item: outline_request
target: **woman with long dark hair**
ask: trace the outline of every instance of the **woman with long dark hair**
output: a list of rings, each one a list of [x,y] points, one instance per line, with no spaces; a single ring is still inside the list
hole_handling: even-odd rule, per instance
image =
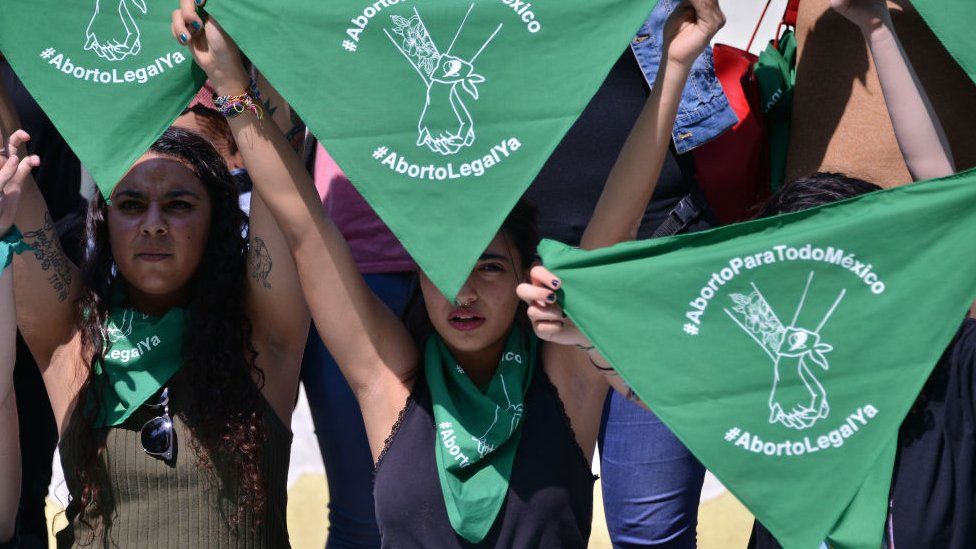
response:
[[[256,186],[275,216],[292,251],[317,330],[343,372],[360,404],[376,469],[375,494],[377,520],[384,547],[585,547],[592,516],[592,479],[590,465],[607,388],[605,378],[592,367],[584,349],[541,343],[532,335],[515,288],[525,280],[535,251],[535,224],[530,207],[517,206],[482,254],[453,303],[447,300],[421,271],[418,290],[407,314],[410,330],[367,288],[339,231],[325,216],[307,173],[269,122],[253,116],[238,116],[229,121]],[[668,146],[679,99],[692,62],[725,21],[715,0],[695,0],[681,5],[667,27],[666,57],[649,100],[620,156],[583,242],[585,246],[601,246],[632,237],[650,198]],[[204,23],[193,0],[183,0],[173,15],[173,37],[188,47],[220,93],[253,99],[236,48],[212,18]],[[537,299],[555,299],[548,291]]]
[[[22,195],[15,219],[31,249],[14,260],[18,325],[40,367],[59,428],[62,462],[71,499],[67,509],[68,527],[57,534],[58,546],[190,546],[280,547],[289,545],[285,522],[286,479],[291,437],[289,423],[297,392],[299,368],[309,317],[286,245],[260,197],[252,201],[250,222],[238,206],[238,192],[225,164],[209,141],[185,129],[169,128],[118,182],[107,201],[97,194],[89,203],[84,260],[78,268],[63,255],[40,192],[28,176],[17,183]],[[19,131],[9,141],[14,150],[30,137]]]

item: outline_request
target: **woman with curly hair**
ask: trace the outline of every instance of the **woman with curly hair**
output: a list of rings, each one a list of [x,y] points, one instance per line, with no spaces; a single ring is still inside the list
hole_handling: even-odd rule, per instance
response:
[[[250,221],[239,208],[237,188],[225,164],[209,141],[185,129],[169,128],[119,181],[107,201],[97,194],[90,202],[86,226],[87,249],[79,269],[63,255],[41,194],[27,173],[7,185],[22,192],[15,220],[31,250],[13,261],[18,325],[40,368],[58,425],[62,462],[71,499],[67,509],[68,527],[57,534],[58,547],[82,546],[281,547],[289,545],[285,522],[286,482],[291,436],[289,424],[297,393],[300,364],[309,318],[288,248],[260,197],[253,196]],[[9,138],[14,151],[30,137],[20,130]],[[15,121],[8,117],[3,124],[9,132]]]

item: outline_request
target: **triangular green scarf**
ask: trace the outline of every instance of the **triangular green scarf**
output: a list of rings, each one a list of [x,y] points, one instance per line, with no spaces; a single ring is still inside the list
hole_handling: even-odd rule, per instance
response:
[[[797,41],[793,31],[787,30],[778,41],[771,41],[765,50],[760,53],[758,60],[754,67],[754,73],[759,84],[761,105],[769,127],[770,182],[771,188],[775,191],[784,183],[787,154],[790,134],[792,107],[792,97],[796,82],[796,69]]]
[[[684,443],[787,548],[817,547],[824,539],[837,548],[877,548],[881,542],[897,434],[902,421],[976,296],[976,254],[970,253],[976,238],[976,169],[939,180],[918,183],[804,211],[688,235],[637,242],[586,252],[548,241],[538,248],[544,262],[562,281],[560,293],[566,312],[626,381]]]
[[[524,399],[534,372],[537,340],[533,335],[527,343],[516,328],[508,336],[502,359],[493,378],[483,391],[475,385],[453,357],[441,338],[435,334],[427,341],[425,352],[425,374],[432,398],[434,418],[437,432],[435,452],[441,488],[452,527],[463,538],[474,543],[480,542],[488,533],[505,499],[516,451],[519,443],[524,410]]]
[[[105,198],[109,197],[113,188],[133,164],[180,114],[204,83],[205,75],[193,62],[190,52],[174,40],[170,32],[171,14],[177,3],[165,0],[30,0],[0,0],[0,49],[17,75],[92,176]]]
[[[182,340],[185,318],[185,309],[174,307],[161,317],[152,317],[121,305],[121,299],[116,298],[105,326],[106,352],[102,361],[95,365],[96,384],[100,392],[100,413],[95,423],[99,428],[120,425],[137,409],[164,386],[183,365]]]
[[[658,0],[487,1],[427,0],[420,1],[390,0],[209,0],[205,7],[308,125],[370,205],[433,283],[452,300],[510,211],[593,96]]]
[[[976,22],[976,13],[971,0],[912,0],[911,4],[919,12],[934,34],[972,80],[976,81],[976,35],[972,32],[973,26]]]

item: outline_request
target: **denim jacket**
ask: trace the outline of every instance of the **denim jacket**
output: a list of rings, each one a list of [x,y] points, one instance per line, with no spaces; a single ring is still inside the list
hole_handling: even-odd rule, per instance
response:
[[[681,154],[715,138],[738,122],[738,118],[729,103],[714,70],[712,49],[708,46],[694,63],[682,96],[672,134],[676,151]],[[631,48],[649,85],[655,81],[662,55],[663,29],[665,22],[681,0],[660,0],[631,43]]]

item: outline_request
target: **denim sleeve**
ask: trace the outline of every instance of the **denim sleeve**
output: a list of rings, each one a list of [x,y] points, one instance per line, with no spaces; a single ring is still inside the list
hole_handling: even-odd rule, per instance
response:
[[[677,153],[684,153],[715,138],[738,122],[738,118],[729,103],[715,73],[712,49],[707,47],[695,61],[683,92],[672,134]],[[681,0],[660,0],[631,43],[631,47],[649,85],[653,85],[662,56],[663,28],[668,17]]]

